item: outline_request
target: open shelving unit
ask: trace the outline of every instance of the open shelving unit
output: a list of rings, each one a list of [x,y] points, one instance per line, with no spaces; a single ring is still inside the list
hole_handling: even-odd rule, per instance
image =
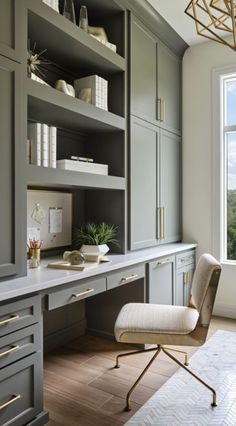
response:
[[[29,164],[26,169],[27,185],[31,188],[67,190],[72,192],[77,210],[73,212],[73,225],[78,226],[87,221],[103,221],[114,223],[119,229],[119,247],[117,251],[126,252],[126,60],[125,56],[126,16],[125,12],[115,0],[98,2],[91,0],[85,2],[93,25],[102,26],[106,29],[110,43],[117,44],[117,54],[108,48],[39,0],[33,2],[26,0],[28,15],[28,37],[32,45],[36,42],[36,52],[47,49],[45,56],[50,62],[47,75],[47,81],[50,87],[25,77],[25,91],[27,98],[28,121],[44,123],[58,128],[57,159],[70,158],[71,155],[79,155],[94,158],[95,162],[108,164],[109,175],[101,175],[37,166]],[[56,79],[64,79],[71,85],[76,78],[97,74],[108,81],[108,111],[102,109],[86,103],[79,99],[67,95],[53,88]],[[80,3],[74,0],[77,17]]]

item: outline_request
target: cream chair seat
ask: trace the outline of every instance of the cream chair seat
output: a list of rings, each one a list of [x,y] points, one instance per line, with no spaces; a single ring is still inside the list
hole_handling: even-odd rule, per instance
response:
[[[201,346],[206,340],[221,270],[221,265],[214,257],[209,254],[203,254],[200,258],[195,271],[192,284],[192,288],[189,307],[179,306],[138,303],[129,303],[122,308],[117,318],[115,325],[115,336],[118,341],[123,343],[142,344],[152,344],[156,347],[145,350],[126,353],[117,356],[116,361],[116,368],[120,367],[119,360],[122,357],[136,354],[142,352],[147,352],[154,351],[155,353],[143,371],[129,391],[126,398],[126,409],[130,411],[130,397],[133,391],[161,350],[169,357],[188,372],[205,386],[211,390],[213,397],[212,406],[216,406],[216,391],[212,388],[199,377],[186,367],[188,363],[187,353],[172,348],[168,348],[164,345],[193,346]],[[185,354],[185,363],[183,364],[168,351],[175,351]]]

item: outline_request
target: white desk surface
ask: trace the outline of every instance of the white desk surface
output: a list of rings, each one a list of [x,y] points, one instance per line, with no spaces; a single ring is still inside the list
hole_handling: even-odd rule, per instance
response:
[[[86,271],[74,271],[60,270],[47,268],[47,264],[53,261],[59,261],[59,258],[49,258],[43,259],[39,268],[35,269],[28,269],[28,273],[27,276],[10,280],[0,281],[0,302],[15,298],[21,296],[29,295],[36,292],[43,292],[48,289],[68,283],[111,272],[123,268],[140,263],[144,263],[155,259],[180,253],[195,248],[198,244],[182,243],[173,243],[151,248],[130,252],[126,254],[115,254],[107,255],[112,262],[101,263],[96,267]]]

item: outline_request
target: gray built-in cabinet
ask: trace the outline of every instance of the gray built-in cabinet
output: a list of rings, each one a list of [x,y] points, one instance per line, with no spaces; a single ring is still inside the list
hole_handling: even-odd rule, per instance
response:
[[[22,111],[22,76],[20,64],[0,55],[0,108],[1,112],[0,117],[0,125],[1,133],[0,138],[1,144],[0,167],[0,277],[5,277],[21,273],[26,258],[22,249],[22,240],[24,237],[24,216],[26,208],[26,192],[24,186],[22,163],[24,160],[24,152],[21,147],[22,125],[23,114]]]
[[[131,114],[171,131],[180,132],[181,128],[181,59],[156,37],[141,21],[131,14],[130,19],[130,108]]]
[[[180,172],[181,158],[181,140],[179,136],[151,124],[132,115],[130,119],[130,248],[133,250],[181,240],[181,176]]]
[[[147,268],[148,284],[147,299],[148,303],[160,304],[171,305],[174,303],[175,279],[175,256],[169,256],[165,258],[158,259],[148,263]]]
[[[181,240],[181,140],[180,133],[181,111],[181,59],[159,40],[141,21],[131,14],[130,20],[130,125],[130,250],[138,249]]]

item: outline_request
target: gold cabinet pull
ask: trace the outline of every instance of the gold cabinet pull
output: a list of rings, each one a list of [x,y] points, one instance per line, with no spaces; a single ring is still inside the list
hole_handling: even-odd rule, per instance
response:
[[[12,404],[17,401],[17,400],[21,398],[21,395],[19,394],[15,395],[13,395],[11,399],[4,403],[0,405],[0,410],[1,410]]]
[[[0,354],[0,358],[16,351],[20,349],[20,346],[19,345],[15,345],[13,346],[9,349],[1,353]]]
[[[93,289],[88,289],[80,293],[73,293],[72,296],[74,298],[78,298],[93,292],[96,290]]]
[[[157,265],[158,267],[161,266],[168,264],[172,262],[171,259],[167,258],[167,259],[160,261],[157,262]]]
[[[126,282],[132,279],[132,280],[138,278],[138,274],[132,274],[130,275],[129,275],[125,277],[124,276],[121,280],[121,282]]]
[[[184,272],[183,275],[183,282],[186,286],[187,282],[187,272]]]
[[[160,122],[164,122],[165,120],[165,101],[162,97],[160,100],[160,107],[161,105],[160,112]]]
[[[158,98],[157,100],[158,110],[159,114],[158,112],[158,119],[160,122],[164,122],[165,120],[165,100],[162,98]]]
[[[164,228],[164,207],[160,207],[160,238],[162,241],[165,237]]]
[[[19,315],[14,315],[9,318],[1,321],[0,322],[0,327],[1,325],[5,325],[7,324],[18,319],[19,319]]]

